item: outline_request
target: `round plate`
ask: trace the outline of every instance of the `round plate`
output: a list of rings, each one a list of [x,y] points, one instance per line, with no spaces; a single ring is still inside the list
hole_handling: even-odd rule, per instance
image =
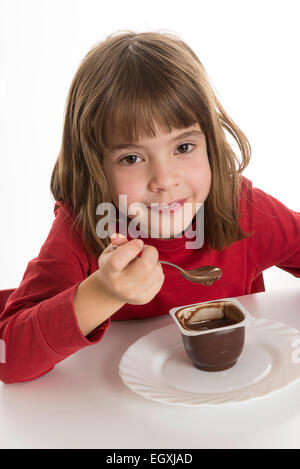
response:
[[[127,349],[120,362],[119,373],[124,383],[134,392],[148,399],[168,404],[187,406],[214,405],[247,401],[260,398],[283,389],[300,378],[300,332],[281,323],[265,319],[258,319],[253,324],[246,327],[245,345],[236,365],[226,371],[212,372],[202,371],[195,367],[186,354],[180,332],[175,323],[154,331],[139,339]]]

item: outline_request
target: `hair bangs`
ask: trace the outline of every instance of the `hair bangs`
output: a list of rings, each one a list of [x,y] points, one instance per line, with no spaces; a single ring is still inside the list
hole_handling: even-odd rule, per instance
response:
[[[177,70],[172,73],[156,69],[155,74],[147,64],[140,65],[132,74],[132,67],[128,64],[120,70],[120,75],[111,85],[112,89],[108,89],[100,113],[100,120],[97,125],[100,130],[100,146],[109,149],[121,141],[125,143],[134,143],[146,137],[155,138],[159,127],[170,133],[174,129],[186,128],[196,123],[203,124],[203,117],[198,114],[203,105],[199,107],[200,91],[190,83],[186,82]]]

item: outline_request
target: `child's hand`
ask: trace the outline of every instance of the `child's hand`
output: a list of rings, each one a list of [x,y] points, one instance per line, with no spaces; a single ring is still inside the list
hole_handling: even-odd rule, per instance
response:
[[[116,299],[131,304],[145,304],[151,301],[160,290],[163,284],[165,278],[161,264],[158,261],[158,252],[156,248],[152,246],[144,245],[143,241],[136,239],[129,241],[120,234],[118,238],[113,235],[112,242],[101,254],[98,260],[99,269],[98,272],[101,280]],[[118,249],[112,249],[114,244],[119,246]],[[140,257],[136,258],[139,253],[141,253]]]

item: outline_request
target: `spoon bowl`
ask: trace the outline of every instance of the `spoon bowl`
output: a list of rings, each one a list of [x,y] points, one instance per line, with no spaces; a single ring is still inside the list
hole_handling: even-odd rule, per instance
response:
[[[169,265],[179,270],[179,271],[184,278],[195,283],[198,283],[203,285],[208,286],[212,285],[215,281],[219,280],[222,275],[222,272],[220,268],[213,266],[202,266],[194,269],[188,270],[183,269],[177,265],[166,261],[159,260],[160,263]]]

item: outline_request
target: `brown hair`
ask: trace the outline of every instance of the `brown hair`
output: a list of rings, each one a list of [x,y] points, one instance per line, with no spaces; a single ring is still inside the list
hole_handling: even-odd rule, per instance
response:
[[[81,228],[84,242],[89,252],[99,255],[110,242],[110,238],[100,239],[96,232],[96,206],[102,202],[111,202],[109,187],[102,167],[103,149],[111,147],[114,128],[129,142],[137,141],[142,136],[155,137],[155,121],[171,132],[173,128],[183,128],[198,123],[205,135],[212,178],[210,192],[205,203],[205,245],[220,250],[234,242],[250,236],[239,227],[239,204],[242,172],[250,161],[251,149],[247,138],[225,111],[212,88],[203,65],[190,47],[181,39],[172,33],[119,31],[110,35],[90,50],[80,65],[72,82],[67,98],[61,148],[52,173],[50,188],[55,200],[64,201],[72,210],[75,216],[74,223]],[[241,156],[241,162],[227,141],[225,131],[229,132],[238,145]]]

